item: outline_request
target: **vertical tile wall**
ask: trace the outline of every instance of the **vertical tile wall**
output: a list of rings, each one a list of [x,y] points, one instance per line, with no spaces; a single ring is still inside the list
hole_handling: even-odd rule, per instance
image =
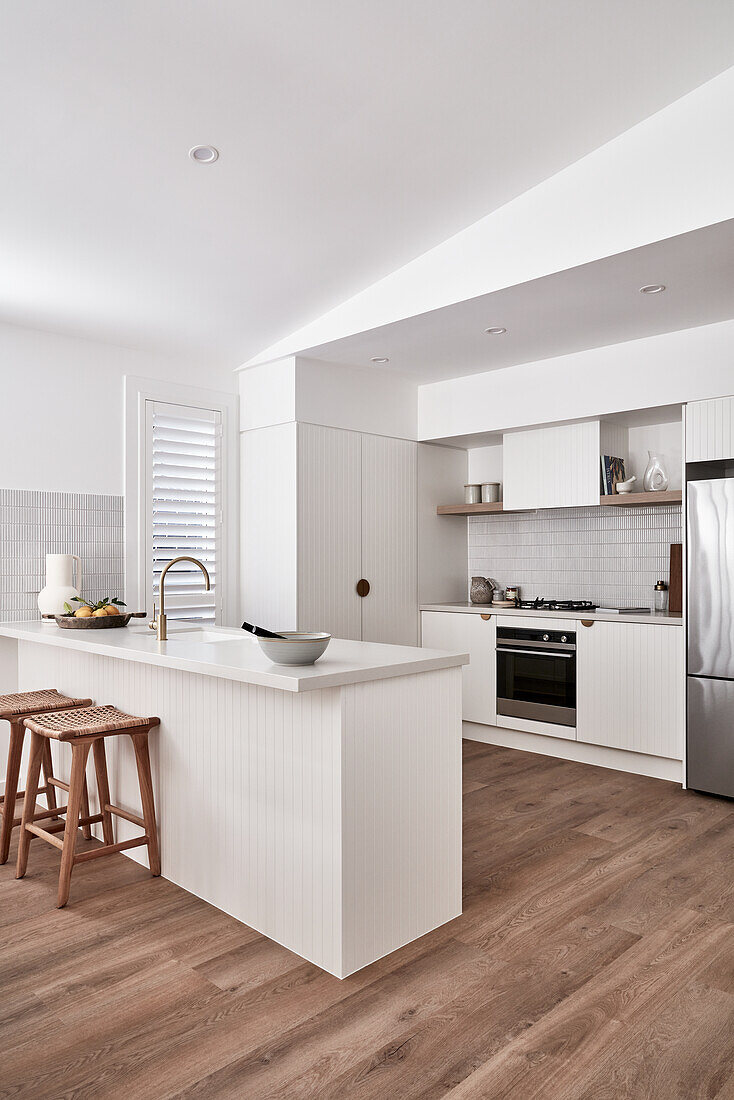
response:
[[[628,507],[597,507],[541,510],[532,513],[468,517],[469,575],[491,576],[504,587],[509,583],[520,584],[523,597],[570,598],[588,599],[605,606],[651,606],[655,581],[669,578],[669,545],[682,540],[681,504]]]
[[[117,496],[0,489],[0,620],[17,621],[38,617],[37,595],[45,582],[45,553],[76,553],[82,559],[83,577],[83,596],[91,601],[124,593],[123,497]]]

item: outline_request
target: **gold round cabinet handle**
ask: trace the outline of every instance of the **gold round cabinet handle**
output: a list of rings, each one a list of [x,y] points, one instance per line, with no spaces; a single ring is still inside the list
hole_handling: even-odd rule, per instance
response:
[[[491,620],[491,615],[489,614],[482,613],[481,615],[481,619],[487,621]]]
[[[366,579],[362,578],[357,582],[356,587],[356,591],[358,595],[363,598],[369,594],[370,590],[370,584]]]
[[[585,627],[592,627],[594,624],[594,620],[590,620],[582,619],[581,621],[581,625]]]

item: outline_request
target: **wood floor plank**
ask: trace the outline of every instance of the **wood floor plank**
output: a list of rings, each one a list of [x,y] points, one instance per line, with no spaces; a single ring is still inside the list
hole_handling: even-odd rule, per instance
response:
[[[54,908],[59,853],[34,841],[27,879],[14,880],[14,852],[0,874],[0,1094],[37,1100],[68,1096],[98,1100],[165,1100],[170,1097],[400,1100],[475,1097],[520,1100],[680,1100],[702,1096],[734,1100],[734,875],[734,805],[668,783],[477,743],[464,744],[464,914],[342,982],[120,855],[77,868],[68,909]]]

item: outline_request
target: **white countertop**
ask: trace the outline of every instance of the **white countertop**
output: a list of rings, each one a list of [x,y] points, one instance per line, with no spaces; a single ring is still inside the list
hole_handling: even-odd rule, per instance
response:
[[[22,641],[93,653],[122,660],[161,666],[288,691],[299,692],[412,674],[468,664],[469,654],[338,639],[333,639],[325,653],[313,666],[276,666],[264,656],[256,639],[239,629],[218,627],[200,630],[189,626],[177,629],[169,623],[169,640],[160,643],[147,625],[92,631],[61,630],[55,623],[36,621],[0,622],[0,635]]]
[[[529,609],[495,608],[491,605],[478,605],[467,603],[442,603],[421,605],[421,611],[455,612],[459,613],[490,614],[501,616],[514,616],[581,620],[599,620],[603,621],[674,626],[682,626],[682,616],[665,612],[622,614],[585,611],[538,611]]]

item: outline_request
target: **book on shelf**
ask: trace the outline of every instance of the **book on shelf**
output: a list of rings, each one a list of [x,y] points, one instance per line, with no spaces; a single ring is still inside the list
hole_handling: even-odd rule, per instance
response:
[[[600,495],[614,495],[616,492],[615,483],[626,480],[625,467],[624,460],[613,456],[601,455],[601,468]]]

